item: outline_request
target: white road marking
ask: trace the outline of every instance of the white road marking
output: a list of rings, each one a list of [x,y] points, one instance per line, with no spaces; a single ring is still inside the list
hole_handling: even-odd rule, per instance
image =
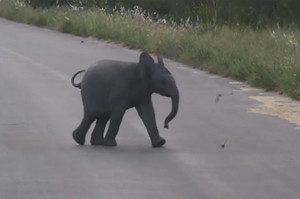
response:
[[[12,50],[7,48],[1,48],[1,50],[14,55],[35,65],[47,72],[52,74],[56,77],[60,79],[65,81],[70,82],[70,77],[59,72],[60,71],[55,70],[52,68],[44,64],[33,59],[29,57]]]

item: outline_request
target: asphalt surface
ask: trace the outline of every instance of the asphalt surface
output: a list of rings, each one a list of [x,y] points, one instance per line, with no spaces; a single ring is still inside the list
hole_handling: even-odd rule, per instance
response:
[[[219,77],[189,68],[181,64],[165,59],[165,64],[173,74],[180,90],[181,98],[178,116],[170,124],[170,129],[163,129],[163,120],[171,108],[170,99],[153,94],[153,98],[160,134],[168,140],[164,148],[152,148],[146,130],[134,109],[127,111],[117,137],[118,146],[114,148],[87,145],[78,147],[72,139],[72,132],[80,122],[82,115],[82,106],[79,90],[71,86],[70,77],[78,70],[87,68],[91,64],[101,59],[112,59],[130,61],[138,61],[139,51],[129,50],[121,46],[88,38],[82,38],[16,23],[0,19],[0,175],[0,198],[7,199],[90,199],[94,198],[117,199],[145,199],[149,198],[180,199],[300,199],[300,132],[295,125],[277,117],[252,113],[248,110],[258,103],[248,97],[256,93],[241,90],[241,84],[235,84],[229,79]],[[90,139],[89,133],[86,140]]]

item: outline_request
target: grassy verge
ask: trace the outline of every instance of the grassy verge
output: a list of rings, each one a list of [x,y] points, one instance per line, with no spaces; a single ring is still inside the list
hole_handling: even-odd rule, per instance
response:
[[[221,26],[217,27],[207,24],[199,24],[193,27],[187,23],[180,25],[175,25],[170,23],[166,23],[162,20],[158,22],[154,22],[139,10],[110,13],[97,9],[82,10],[62,8],[53,8],[45,10],[31,8],[17,1],[2,0],[0,3],[0,16],[13,20],[82,36],[90,36],[122,43],[130,47],[142,49],[152,52],[158,52],[168,57],[188,63],[194,66],[220,75],[233,77],[238,80],[245,81],[255,86],[259,86],[268,90],[278,90],[283,92],[296,99],[300,100],[300,30],[282,29],[278,28],[274,30],[270,29],[256,30],[246,27],[235,27]]]

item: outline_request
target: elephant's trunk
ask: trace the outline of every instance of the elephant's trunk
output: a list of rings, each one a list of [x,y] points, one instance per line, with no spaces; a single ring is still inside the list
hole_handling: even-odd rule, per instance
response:
[[[172,110],[170,114],[166,117],[164,124],[164,128],[168,128],[168,123],[177,115],[179,103],[179,93],[177,87],[171,96],[172,102]]]

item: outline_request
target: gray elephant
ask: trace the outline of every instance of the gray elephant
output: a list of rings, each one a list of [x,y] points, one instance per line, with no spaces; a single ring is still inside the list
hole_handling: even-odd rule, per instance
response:
[[[74,140],[80,145],[84,145],[86,134],[91,124],[96,120],[96,124],[91,136],[91,145],[117,146],[116,138],[123,115],[127,109],[135,107],[146,128],[151,140],[152,147],[160,147],[164,145],[166,141],[160,136],[158,131],[153,107],[151,97],[152,93],[157,93],[163,96],[172,98],[172,109],[170,113],[166,118],[163,126],[168,129],[168,124],[176,115],[178,111],[179,101],[179,93],[174,78],[164,65],[162,58],[158,57],[158,63],[155,63],[152,57],[148,53],[144,52],[140,54],[138,63],[125,62],[109,60],[103,60],[96,63],[90,67],[85,71],[83,70],[78,72],[73,76],[71,81],[73,86],[81,89],[81,93],[84,110],[84,116],[78,128],[74,130],[73,135]],[[80,83],[75,83],[76,76],[84,71],[85,73]],[[105,136],[104,135],[105,126],[110,119],[109,127]]]

